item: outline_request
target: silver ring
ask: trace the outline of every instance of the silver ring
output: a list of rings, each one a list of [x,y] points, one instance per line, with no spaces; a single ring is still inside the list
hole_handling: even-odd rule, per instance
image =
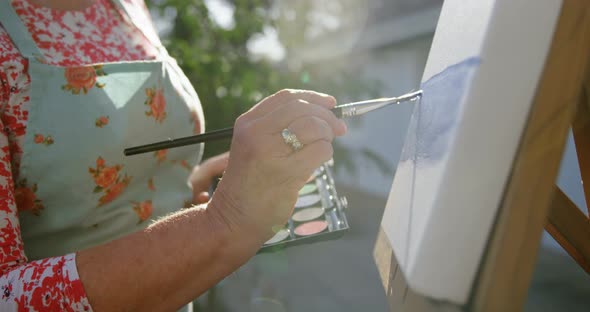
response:
[[[290,146],[293,150],[293,151],[297,151],[303,148],[303,144],[298,140],[297,136],[293,133],[287,128],[286,128],[282,130],[281,134],[285,143]]]

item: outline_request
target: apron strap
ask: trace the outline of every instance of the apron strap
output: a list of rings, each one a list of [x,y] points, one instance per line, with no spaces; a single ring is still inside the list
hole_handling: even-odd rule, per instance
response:
[[[30,60],[35,59],[39,61],[43,61],[43,56],[40,50],[37,46],[30,33],[15,11],[10,2],[10,0],[0,0],[0,19],[2,27],[7,31],[11,39],[21,54]]]
[[[161,55],[166,56],[168,55],[167,52],[154,28],[150,25],[143,25],[138,22],[138,18],[144,19],[151,23],[151,19],[149,15],[144,14],[142,11],[139,17],[137,12],[130,10],[129,4],[123,4],[124,0],[110,0],[119,10],[124,15],[123,18],[124,18],[144,35],[153,46],[159,51]]]
[[[44,57],[40,50],[37,46],[30,33],[12,6],[10,0],[0,0],[0,23],[8,33],[11,39],[21,54],[28,59],[34,59],[43,62]],[[146,27],[137,23],[135,18],[137,13],[130,11],[129,7],[121,2],[123,0],[114,0],[110,1],[123,13],[123,18],[127,19],[129,23],[135,26],[150,42],[159,51],[162,56],[168,56],[167,52],[160,40],[157,34],[152,27]],[[140,17],[150,21],[149,16],[145,15]]]

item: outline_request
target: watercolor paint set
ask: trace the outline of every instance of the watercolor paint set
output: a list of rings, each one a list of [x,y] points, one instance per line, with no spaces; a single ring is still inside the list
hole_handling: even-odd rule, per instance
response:
[[[260,252],[266,252],[284,248],[290,246],[305,244],[319,241],[339,238],[349,227],[345,211],[347,207],[347,201],[345,197],[340,197],[337,192],[334,181],[333,174],[333,160],[316,169],[312,178],[299,192],[299,196],[291,216],[283,228],[277,229],[276,234],[263,245]]]

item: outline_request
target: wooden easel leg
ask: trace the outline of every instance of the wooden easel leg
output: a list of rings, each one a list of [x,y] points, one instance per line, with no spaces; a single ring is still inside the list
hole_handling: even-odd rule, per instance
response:
[[[590,274],[590,223],[588,219],[576,205],[557,187],[556,187],[548,218],[546,229],[555,239],[586,272]]]
[[[479,276],[474,285],[475,289],[470,305],[472,311],[521,311],[525,302],[537,255],[537,251],[552,199],[554,185],[567,135],[568,129],[572,122],[586,72],[590,50],[590,3],[583,0],[564,0],[560,17],[546,63],[515,160],[514,165],[486,252],[483,258]]]
[[[583,183],[583,187],[588,211],[590,212],[590,206],[587,204],[590,203],[590,106],[590,82],[587,77],[581,97],[577,107],[577,112],[572,127],[580,171]]]
[[[553,200],[547,222],[546,229],[552,236],[584,270],[590,275],[590,219],[558,188],[556,188]],[[585,83],[578,102],[576,114],[572,126],[578,159],[579,167],[582,178],[585,197],[585,202],[590,204],[590,111],[589,107],[590,77],[586,77]]]

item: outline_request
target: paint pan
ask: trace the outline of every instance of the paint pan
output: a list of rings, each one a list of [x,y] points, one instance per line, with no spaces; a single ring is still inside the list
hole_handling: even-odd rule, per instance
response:
[[[320,202],[321,198],[320,194],[310,194],[308,195],[304,195],[299,197],[295,205],[295,208],[299,208],[311,206],[316,204]]]
[[[295,228],[294,233],[298,236],[309,236],[313,235],[318,234],[328,229],[328,224],[326,221],[322,220],[316,220],[318,221],[313,221],[301,224]]]
[[[293,221],[298,222],[306,222],[314,220],[319,218],[324,215],[324,209],[321,207],[309,207],[311,208],[307,208],[301,209],[295,212],[291,217]]]
[[[314,183],[309,183],[305,185],[304,185],[302,189],[299,192],[299,196],[307,195],[313,193],[317,191],[317,185]]]
[[[286,239],[290,236],[290,233],[288,229],[283,229],[285,228],[281,229],[270,239],[266,242],[264,243],[267,245],[275,244],[285,240]]]

